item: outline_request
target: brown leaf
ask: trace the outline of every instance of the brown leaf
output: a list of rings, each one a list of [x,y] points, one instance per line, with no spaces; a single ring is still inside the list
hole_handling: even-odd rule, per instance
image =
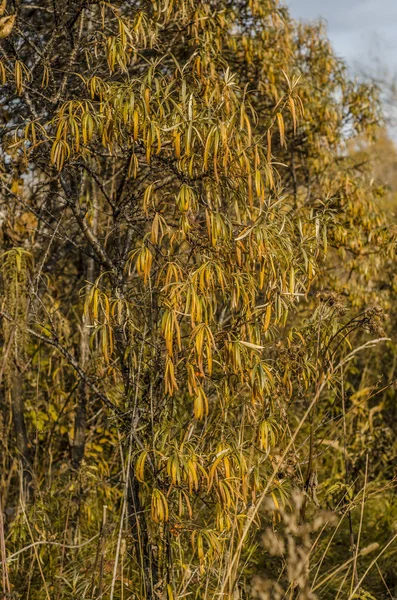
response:
[[[0,19],[0,39],[8,37],[11,33],[15,23],[16,16],[14,15],[9,15],[11,16],[7,16]]]

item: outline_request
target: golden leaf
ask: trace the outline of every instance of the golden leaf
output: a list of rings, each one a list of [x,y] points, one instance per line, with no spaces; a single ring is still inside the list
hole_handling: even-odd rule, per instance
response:
[[[0,39],[2,39],[8,37],[11,33],[15,23],[16,17],[16,15],[9,15],[11,16],[7,16],[0,19]]]

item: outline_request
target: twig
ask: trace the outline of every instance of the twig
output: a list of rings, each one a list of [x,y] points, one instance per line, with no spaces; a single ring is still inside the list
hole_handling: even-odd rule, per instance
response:
[[[53,541],[41,540],[34,542],[12,554],[7,557],[7,562],[12,560],[22,553],[36,546],[41,545],[49,545],[62,547],[66,549],[78,549],[83,547],[87,545],[97,538],[100,534],[96,534],[96,535],[82,543],[77,545],[65,545],[64,543],[58,542]]]
[[[29,333],[44,343],[49,344],[58,349],[60,353],[64,356],[69,363],[75,370],[81,378],[104,403],[109,408],[118,416],[121,418],[123,414],[121,410],[104,394],[102,393],[81,368],[78,363],[68,351],[68,350],[61,345],[58,340],[52,337],[47,337],[40,334],[30,328],[27,329]]]

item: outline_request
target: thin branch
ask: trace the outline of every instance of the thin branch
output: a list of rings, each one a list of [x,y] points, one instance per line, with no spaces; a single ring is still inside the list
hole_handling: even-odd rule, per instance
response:
[[[96,535],[82,543],[77,545],[65,545],[64,543],[52,541],[43,540],[37,541],[28,545],[7,557],[7,561],[10,561],[17,557],[17,556],[30,549],[40,545],[47,545],[58,546],[67,549],[79,549],[87,545],[97,538],[100,534],[96,534]]]
[[[28,332],[35,337],[44,343],[51,345],[59,351],[84,381],[105,405],[114,412],[120,419],[123,415],[121,410],[104,394],[99,390],[95,384],[80,367],[78,363],[66,348],[60,344],[58,340],[53,337],[47,337],[40,334],[28,327]],[[4,314],[4,312],[0,314]]]

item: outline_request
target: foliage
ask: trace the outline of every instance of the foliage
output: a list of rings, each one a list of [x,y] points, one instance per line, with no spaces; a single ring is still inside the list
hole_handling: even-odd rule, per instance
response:
[[[3,591],[24,598],[195,598],[337,597],[379,597],[392,582],[393,539],[396,520],[392,458],[395,454],[395,433],[386,429],[383,395],[392,385],[372,363],[379,343],[385,353],[384,313],[392,303],[390,290],[381,285],[381,268],[392,272],[396,231],[380,200],[384,189],[353,144],[373,139],[379,118],[376,90],[350,80],[343,63],[334,56],[321,25],[298,25],[276,0],[188,1],[161,0],[66,2],[43,0],[40,6],[17,3],[5,16],[13,20],[0,46],[3,120],[1,161],[3,274],[2,459],[1,503],[6,515],[2,561]]]

